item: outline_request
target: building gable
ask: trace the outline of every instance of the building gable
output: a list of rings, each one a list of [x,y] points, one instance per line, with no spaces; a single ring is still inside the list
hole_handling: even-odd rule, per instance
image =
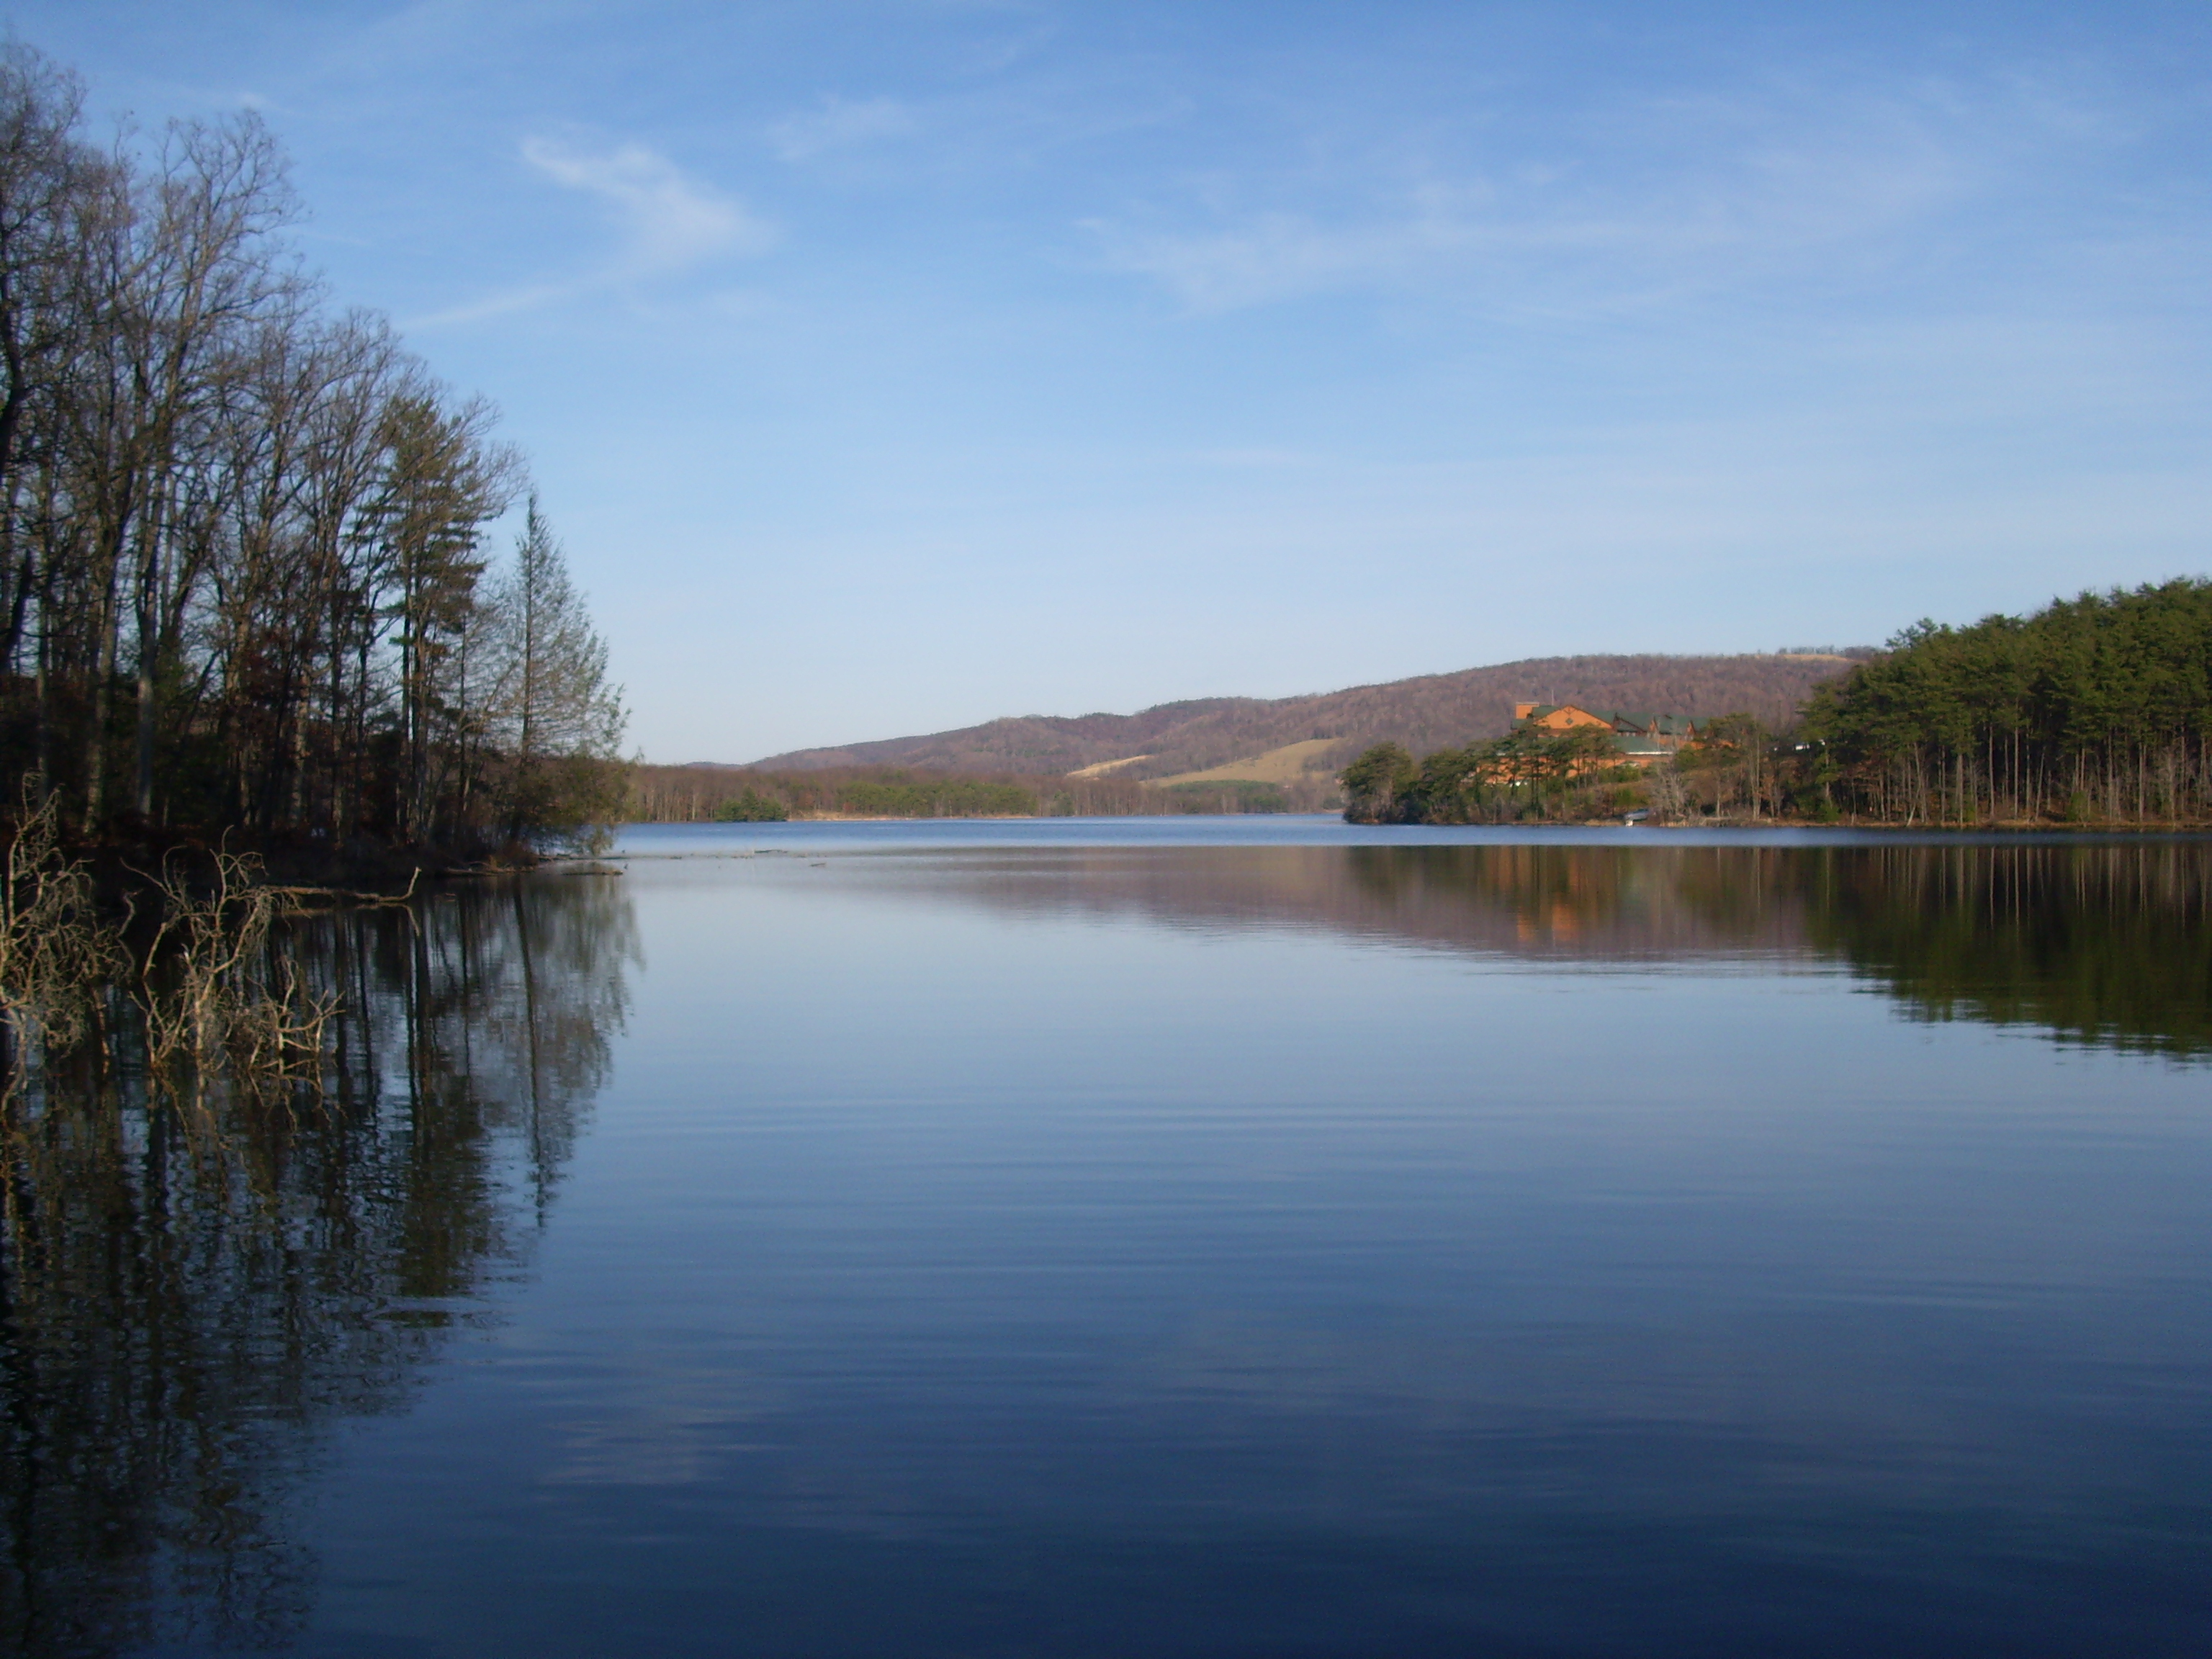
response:
[[[1562,732],[1583,727],[1601,727],[1615,733],[1615,744],[1625,760],[1647,768],[1669,757],[1682,748],[1704,740],[1711,717],[1613,709],[1598,710],[1575,704],[1556,705],[1520,701],[1513,705],[1515,720],[1546,732]]]

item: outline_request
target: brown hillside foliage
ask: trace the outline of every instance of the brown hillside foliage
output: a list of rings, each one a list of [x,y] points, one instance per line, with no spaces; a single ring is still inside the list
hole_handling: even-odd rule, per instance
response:
[[[1787,653],[1723,656],[1586,656],[1530,659],[1327,693],[1273,700],[1215,698],[1164,704],[1131,715],[1024,716],[945,732],[787,753],[753,763],[757,769],[787,772],[885,765],[932,771],[1058,775],[1090,765],[1141,755],[1149,757],[1112,775],[1132,781],[1216,767],[1291,744],[1320,738],[1337,740],[1308,763],[1316,773],[1330,773],[1370,744],[1395,741],[1419,754],[1503,735],[1510,726],[1512,704],[1523,700],[1693,714],[1747,713],[1774,728],[1790,725],[1814,687],[1851,665],[1839,654]]]

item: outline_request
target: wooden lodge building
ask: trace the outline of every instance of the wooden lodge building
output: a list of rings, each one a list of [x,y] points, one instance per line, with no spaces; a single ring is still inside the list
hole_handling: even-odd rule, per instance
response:
[[[1611,731],[1622,763],[1649,769],[1671,758],[1680,749],[1702,740],[1711,722],[1708,717],[1613,710],[1590,710],[1573,704],[1554,705],[1525,702],[1513,705],[1516,723],[1526,722],[1542,731],[1563,732],[1580,727],[1602,727]]]

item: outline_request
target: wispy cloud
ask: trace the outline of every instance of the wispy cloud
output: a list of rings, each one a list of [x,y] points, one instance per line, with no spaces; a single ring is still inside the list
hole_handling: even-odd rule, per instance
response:
[[[556,183],[596,196],[613,209],[628,240],[617,265],[618,275],[634,277],[682,270],[715,255],[751,255],[766,252],[778,240],[775,228],[753,216],[738,202],[688,179],[669,161],[634,141],[598,151],[548,138],[532,137],[522,144],[523,159]]]
[[[782,119],[769,128],[769,137],[779,157],[787,162],[800,163],[822,155],[881,140],[907,137],[915,132],[918,124],[910,106],[888,97],[853,101],[833,95],[825,97],[817,110]]]
[[[435,329],[463,325],[533,309],[585,292],[589,285],[580,283],[544,283],[509,288],[454,306],[424,314],[402,317],[399,325],[408,331]]]
[[[1486,239],[1482,226],[1459,212],[1416,210],[1331,223],[1316,216],[1280,210],[1246,213],[1218,228],[1195,231],[1139,229],[1103,220],[1084,221],[1082,227],[1094,235],[1109,268],[1155,279],[1194,311],[1218,312],[1325,291],[1385,283],[1407,277]]]
[[[1194,312],[1218,312],[1330,292],[1451,283],[1492,299],[1540,309],[1621,305],[1848,258],[1875,257],[1972,198],[1983,170],[1972,146],[1911,112],[1893,108],[1826,112],[1826,120],[1733,113],[1740,130],[1718,134],[1718,112],[1647,109],[1642,131],[1605,134],[1593,154],[1433,169],[1382,167],[1366,181],[1335,179],[1324,190],[1294,178],[1275,180],[1268,194],[1317,200],[1314,205],[1223,205],[1215,185],[1188,209],[1079,221],[1108,268],[1155,280]]]
[[[665,157],[635,141],[598,147],[544,137],[532,137],[521,143],[522,159],[554,184],[595,197],[609,210],[620,234],[612,253],[570,276],[521,284],[410,322],[415,326],[451,325],[487,319],[613,289],[676,276],[719,259],[758,256],[774,247],[781,237],[777,227],[753,214],[738,200],[690,178]]]

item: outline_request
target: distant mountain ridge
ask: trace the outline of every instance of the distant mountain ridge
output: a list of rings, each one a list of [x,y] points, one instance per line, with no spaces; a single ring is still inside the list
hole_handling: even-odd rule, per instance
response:
[[[751,769],[788,771],[884,765],[965,773],[1065,774],[1107,763],[1129,761],[1113,775],[1131,779],[1160,778],[1223,767],[1295,744],[1309,746],[1299,759],[1309,772],[1333,771],[1360,749],[1381,741],[1398,741],[1417,754],[1504,734],[1516,701],[1705,714],[1746,712],[1777,726],[1791,718],[1815,685],[1847,670],[1864,651],[1706,656],[1598,655],[1535,659],[1305,696],[1268,700],[1224,696],[1166,703],[1131,714],[1010,717],[953,731],[791,751],[748,763]]]

